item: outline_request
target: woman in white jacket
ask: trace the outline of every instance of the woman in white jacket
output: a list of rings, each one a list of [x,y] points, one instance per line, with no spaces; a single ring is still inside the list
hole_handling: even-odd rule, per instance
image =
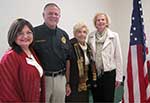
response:
[[[114,95],[115,87],[119,87],[122,81],[123,74],[122,61],[122,55],[121,50],[119,37],[117,33],[113,32],[109,29],[109,25],[110,23],[108,15],[107,15],[104,13],[97,13],[94,18],[94,24],[96,28],[96,30],[90,33],[88,37],[88,42],[92,49],[94,57],[93,59],[96,63],[97,75],[97,87],[92,89],[93,96],[94,102],[113,102],[114,100]]]

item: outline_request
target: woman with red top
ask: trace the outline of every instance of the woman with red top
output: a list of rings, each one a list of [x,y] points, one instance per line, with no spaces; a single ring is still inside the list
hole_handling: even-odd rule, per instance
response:
[[[11,49],[6,52],[2,58],[0,62],[0,101],[3,102],[20,102],[18,103],[25,102],[36,102],[36,103],[45,101],[45,90],[44,83],[43,70],[39,63],[39,61],[34,52],[32,48],[34,38],[33,35],[33,28],[31,24],[27,21],[21,18],[14,21],[11,26],[8,33],[8,44],[10,45]]]

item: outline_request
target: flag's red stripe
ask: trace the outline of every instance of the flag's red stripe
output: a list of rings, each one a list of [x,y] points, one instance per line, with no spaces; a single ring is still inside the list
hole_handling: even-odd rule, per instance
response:
[[[138,63],[138,78],[139,82],[140,96],[141,103],[146,101],[146,94],[145,90],[146,92],[146,87],[144,75],[144,64],[143,51],[143,46],[141,45],[137,45],[137,57],[138,61],[137,59]]]
[[[133,80],[132,71],[132,67],[131,54],[131,47],[129,47],[128,58],[127,71],[127,83],[128,87],[129,99],[129,103],[132,102],[134,102],[134,96],[133,89],[134,91],[133,86]]]

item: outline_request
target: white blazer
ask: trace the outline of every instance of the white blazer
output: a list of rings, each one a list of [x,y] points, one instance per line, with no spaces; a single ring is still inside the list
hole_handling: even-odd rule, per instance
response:
[[[116,81],[120,81],[120,82],[122,81],[123,73],[123,64],[122,55],[120,43],[119,37],[117,33],[113,32],[109,29],[107,29],[108,31],[108,35],[106,39],[102,48],[102,57],[104,69],[104,72],[109,71],[116,69]],[[96,39],[95,35],[97,31],[93,31],[95,32],[91,32],[88,36],[88,43],[90,46],[93,52],[93,59],[95,62],[96,46]]]

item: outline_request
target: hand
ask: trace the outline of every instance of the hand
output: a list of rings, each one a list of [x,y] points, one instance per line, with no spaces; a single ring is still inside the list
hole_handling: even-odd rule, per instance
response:
[[[120,81],[116,81],[115,83],[115,87],[118,88],[121,84],[121,82]]]
[[[95,80],[92,81],[92,85],[95,89],[97,86],[97,84]]]
[[[68,96],[72,93],[71,92],[70,84],[66,84],[66,96]]]

